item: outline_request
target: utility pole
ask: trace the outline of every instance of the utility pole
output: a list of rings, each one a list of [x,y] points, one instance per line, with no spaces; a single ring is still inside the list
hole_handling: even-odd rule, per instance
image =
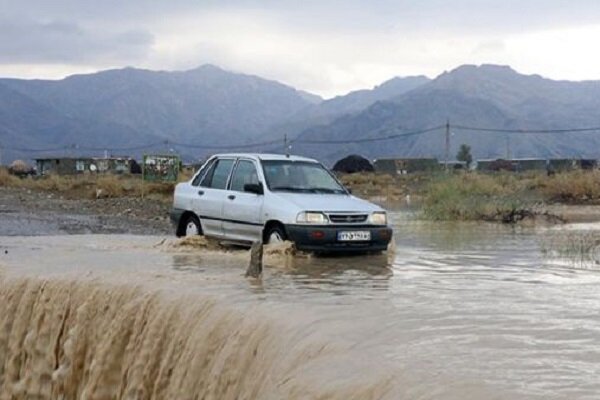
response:
[[[510,139],[510,137],[507,133],[506,140],[506,159],[509,160],[511,159]]]
[[[2,159],[2,152],[3,150],[1,142],[0,145],[0,168],[3,164],[2,163],[3,160]]]
[[[289,159],[290,154],[289,150],[289,146],[287,136],[287,134],[284,134],[284,150],[286,157],[288,157]]]
[[[445,169],[448,170],[450,147],[450,123],[448,118],[447,120],[445,132]]]

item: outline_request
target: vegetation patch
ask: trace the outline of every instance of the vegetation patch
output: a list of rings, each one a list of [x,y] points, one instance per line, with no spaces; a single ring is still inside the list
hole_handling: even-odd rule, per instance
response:
[[[578,170],[567,173],[557,174],[539,182],[539,189],[549,201],[567,204],[600,204],[600,171],[596,170],[591,171]]]
[[[441,177],[433,181],[425,188],[423,198],[423,214],[426,218],[436,220],[479,220],[509,222],[516,222],[544,213],[537,210],[535,195],[529,191],[526,182],[513,175],[506,174],[496,175],[491,175],[471,173],[459,173]]]
[[[68,199],[90,199],[136,197],[149,197],[159,200],[171,202],[175,183],[156,183],[142,182],[141,175],[92,175],[88,174],[63,176],[54,174],[38,177],[19,177],[9,174],[6,169],[0,169],[0,187],[8,187],[53,193]],[[186,175],[181,175],[180,181],[191,178]]]
[[[592,264],[596,266],[600,263],[600,235],[596,232],[574,232],[568,233],[564,232],[556,233],[545,238],[541,243],[541,251],[547,257],[558,257],[578,264],[585,265]]]

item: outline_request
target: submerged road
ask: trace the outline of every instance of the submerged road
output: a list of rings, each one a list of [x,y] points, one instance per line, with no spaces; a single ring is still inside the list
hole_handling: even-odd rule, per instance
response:
[[[108,235],[22,236],[0,237],[0,321],[16,321],[9,332],[0,333],[0,375],[12,393],[59,393],[109,395],[153,398],[283,398],[556,399],[596,399],[600,393],[600,289],[600,273],[593,252],[584,252],[576,245],[600,236],[600,226],[594,224],[541,228],[524,228],[485,224],[440,224],[417,222],[400,213],[394,215],[396,248],[392,255],[344,258],[292,256],[281,250],[267,251],[263,280],[244,278],[249,255],[246,251],[184,246],[161,236]],[[48,366],[43,351],[32,351],[32,337],[43,337],[53,344]],[[41,364],[14,369],[14,355],[25,354]],[[78,375],[72,367],[76,359],[87,373]],[[93,353],[77,354],[77,343]],[[28,317],[16,315],[16,310],[32,310]],[[54,318],[44,319],[38,306]],[[82,326],[99,327],[90,331]]]

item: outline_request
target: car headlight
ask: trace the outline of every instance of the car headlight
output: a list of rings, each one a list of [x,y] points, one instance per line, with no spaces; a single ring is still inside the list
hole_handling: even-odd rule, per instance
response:
[[[329,221],[326,215],[320,212],[300,212],[297,217],[297,222],[305,224],[325,224],[329,222]]]
[[[387,225],[387,216],[385,212],[375,212],[370,215],[369,220],[370,223],[376,225]]]

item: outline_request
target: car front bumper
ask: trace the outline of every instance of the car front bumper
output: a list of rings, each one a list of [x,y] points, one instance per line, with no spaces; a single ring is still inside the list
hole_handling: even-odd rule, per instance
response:
[[[361,225],[321,225],[317,226],[309,225],[286,225],[286,232],[290,240],[295,242],[296,248],[303,251],[334,252],[358,252],[385,251],[392,237],[392,229],[387,226]],[[348,231],[370,231],[371,240],[367,241],[338,241],[338,233]]]

